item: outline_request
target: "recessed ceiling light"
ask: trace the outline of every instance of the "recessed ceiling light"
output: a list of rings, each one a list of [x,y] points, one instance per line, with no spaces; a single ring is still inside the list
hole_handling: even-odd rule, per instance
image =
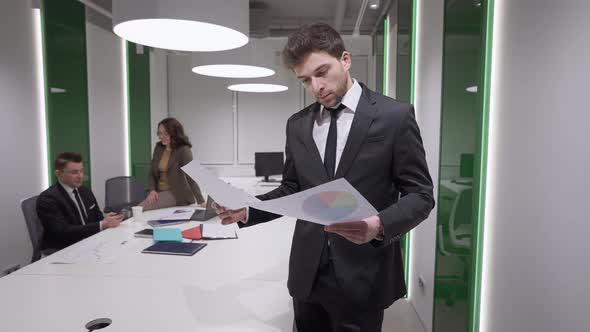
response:
[[[287,86],[276,84],[252,83],[245,83],[243,84],[236,84],[228,86],[228,90],[243,92],[255,92],[259,93],[268,92],[280,92],[288,90]]]
[[[380,1],[378,0],[369,0],[369,8],[374,10],[379,8],[380,4]]]

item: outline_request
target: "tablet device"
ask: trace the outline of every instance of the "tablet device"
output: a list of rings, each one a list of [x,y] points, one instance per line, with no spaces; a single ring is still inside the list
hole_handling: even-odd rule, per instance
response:
[[[206,221],[212,218],[217,216],[216,210],[212,207],[213,199],[209,196],[208,196],[206,205],[205,209],[197,209],[194,213],[191,218],[191,220],[200,221]]]
[[[164,241],[162,242],[158,242],[151,246],[144,249],[141,253],[157,254],[178,255],[187,256],[191,256],[206,246],[206,243],[200,243],[172,242]]]
[[[184,223],[189,221],[187,220],[167,220],[163,219],[165,220],[149,220],[147,224],[153,227],[159,227],[173,225]]]
[[[147,229],[144,229],[135,233],[135,237],[146,238],[152,238],[154,230],[150,228],[145,228]]]

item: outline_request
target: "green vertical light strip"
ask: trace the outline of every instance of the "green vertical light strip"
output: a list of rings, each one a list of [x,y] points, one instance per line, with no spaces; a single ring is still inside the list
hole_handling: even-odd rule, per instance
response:
[[[388,42],[389,18],[385,17],[383,25],[384,25],[383,46],[383,75],[382,80],[383,94],[388,96],[388,76],[389,72],[388,49],[389,40]]]
[[[481,80],[478,88],[481,93],[482,116],[481,119],[481,131],[479,149],[480,157],[475,159],[481,161],[477,168],[478,175],[476,175],[478,188],[475,192],[477,205],[476,212],[475,247],[472,281],[473,288],[472,309],[470,316],[470,332],[479,332],[480,328],[481,289],[484,227],[485,198],[487,175],[488,145],[489,113],[492,54],[493,28],[494,0],[486,0],[484,8],[485,11],[484,15],[485,19],[483,34],[484,52],[482,52],[483,62]]]
[[[417,0],[412,0],[412,19],[411,44],[410,67],[410,103],[413,104],[415,103],[415,77],[416,55],[416,33],[417,11]],[[408,286],[409,284],[409,279],[410,245],[410,232],[403,236],[404,250],[404,269],[405,279]]]

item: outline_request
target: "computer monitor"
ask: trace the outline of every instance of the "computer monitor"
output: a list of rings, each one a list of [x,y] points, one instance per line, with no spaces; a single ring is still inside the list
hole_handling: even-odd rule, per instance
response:
[[[460,177],[467,178],[473,178],[474,174],[474,154],[472,153],[461,153],[460,158]]]
[[[255,152],[255,176],[263,176],[265,182],[269,182],[269,176],[274,175],[282,174],[283,170],[284,162],[284,157],[283,152]]]

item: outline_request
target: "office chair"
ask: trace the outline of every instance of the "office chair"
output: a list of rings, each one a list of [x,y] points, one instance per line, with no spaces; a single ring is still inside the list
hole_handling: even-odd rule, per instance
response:
[[[471,246],[472,230],[473,226],[472,219],[472,200],[473,188],[468,188],[459,192],[458,196],[452,208],[449,220],[449,236],[452,246],[458,249],[465,249],[470,250]]]
[[[117,177],[111,178],[105,182],[105,211],[115,211],[117,212],[124,208],[130,209],[129,208],[138,204],[144,200],[147,196],[145,187],[142,181],[133,176],[121,176]]]
[[[56,249],[41,249],[42,242],[44,229],[40,219],[38,218],[36,210],[36,206],[37,196],[33,196],[28,198],[21,201],[21,207],[25,220],[31,241],[33,249],[33,253],[31,259],[31,263],[36,261],[43,257],[47,256],[56,251]]]
[[[458,192],[457,196],[452,205],[448,221],[448,226],[438,225],[437,230],[437,251],[439,263],[437,268],[442,270],[437,272],[435,278],[435,298],[444,300],[447,306],[452,307],[457,302],[466,302],[467,300],[471,266],[472,262],[471,237],[472,237],[472,198],[473,188],[467,188]]]

